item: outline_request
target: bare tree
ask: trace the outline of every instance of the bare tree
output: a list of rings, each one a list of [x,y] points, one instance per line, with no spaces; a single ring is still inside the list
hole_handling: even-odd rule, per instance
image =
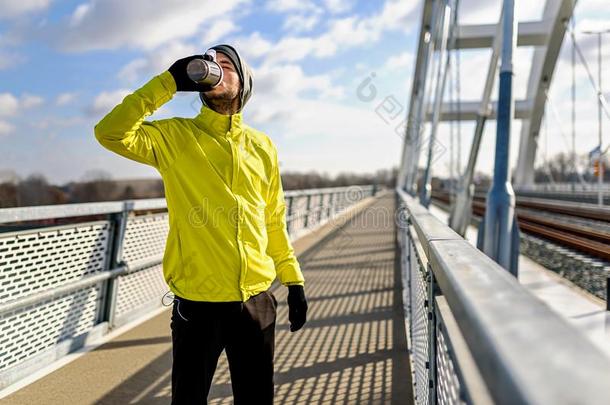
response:
[[[50,185],[43,174],[36,173],[29,176],[18,184],[17,189],[17,199],[19,207],[20,206],[47,205],[64,203],[66,199],[64,193],[56,187]]]
[[[72,202],[87,202],[106,201],[114,199],[114,195],[117,187],[110,174],[103,170],[88,170],[83,176],[81,182],[72,184],[71,197]]]
[[[0,208],[15,207],[19,205],[17,187],[20,179],[16,172],[12,170],[0,170]]]

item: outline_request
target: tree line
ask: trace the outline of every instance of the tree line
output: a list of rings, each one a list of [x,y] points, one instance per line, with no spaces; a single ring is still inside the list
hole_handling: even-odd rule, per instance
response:
[[[101,170],[95,170],[87,171],[79,181],[73,181],[60,185],[52,184],[43,173],[33,173],[23,178],[11,170],[0,171],[0,208],[77,203],[125,200],[126,199],[161,198],[165,197],[164,186],[161,179],[113,179],[108,172]],[[394,187],[396,183],[397,167],[390,169],[381,169],[369,174],[361,174],[345,172],[332,176],[325,172],[310,171],[306,172],[287,171],[281,174],[282,184],[284,190],[349,186],[353,185],[376,184],[387,187]]]

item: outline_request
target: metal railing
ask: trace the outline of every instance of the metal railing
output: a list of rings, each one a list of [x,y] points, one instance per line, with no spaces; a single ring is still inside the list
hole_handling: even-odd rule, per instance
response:
[[[396,189],[400,217],[398,235],[400,244],[404,302],[408,326],[408,338],[412,364],[415,402],[421,404],[606,404],[610,393],[610,359],[587,338],[519,284],[513,276],[437,219],[413,198],[400,189]]]
[[[162,198],[108,202],[12,208],[0,209],[0,224],[31,222],[8,232],[0,232],[0,348],[0,389],[12,384],[30,373],[83,346],[86,340],[105,334],[109,330],[125,324],[161,306],[161,298],[168,290],[162,271],[162,263],[169,226],[166,200]],[[351,205],[376,193],[379,186],[357,186],[290,191],[285,192],[287,225],[292,240],[321,225]],[[73,223],[61,225],[40,225],[44,220],[70,218]],[[89,218],[79,222],[78,217]]]
[[[599,183],[560,183],[557,182],[553,183],[538,183],[530,185],[522,185],[515,188],[515,191],[533,192],[538,191],[554,191],[577,192],[597,192],[600,188]],[[602,191],[606,192],[610,192],[610,183],[604,183],[602,186]]]
[[[361,186],[354,186],[299,190],[285,191],[286,208],[286,217],[288,233],[293,239],[297,238],[312,227],[321,225],[347,207],[367,197],[375,195],[381,188],[377,185],[365,185]]]
[[[610,205],[610,183],[605,183],[601,186],[596,183],[539,183],[528,186],[522,186],[515,189],[515,193],[519,196],[574,201],[599,205]]]

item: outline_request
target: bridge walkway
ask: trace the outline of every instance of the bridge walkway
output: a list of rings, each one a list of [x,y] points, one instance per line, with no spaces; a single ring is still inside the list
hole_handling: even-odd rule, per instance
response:
[[[342,225],[333,225],[333,230],[299,257],[306,279],[306,288],[310,309],[306,326],[297,333],[289,333],[285,288],[277,285],[272,286],[279,302],[276,335],[276,403],[303,404],[377,403],[403,404],[412,402],[411,377],[405,333],[399,258],[395,240],[395,193],[384,193]],[[17,391],[2,400],[3,405],[32,404],[169,404],[171,388],[171,353],[170,310],[165,308],[155,316]],[[210,404],[232,404],[232,393],[227,362],[222,354],[209,397]]]

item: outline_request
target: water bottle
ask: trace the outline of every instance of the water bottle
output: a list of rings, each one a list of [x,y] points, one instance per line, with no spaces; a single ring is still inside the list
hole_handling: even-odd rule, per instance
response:
[[[206,54],[201,58],[194,59],[188,63],[187,68],[186,68],[188,77],[199,84],[208,85],[213,88],[220,84],[223,78],[223,70],[216,60],[216,54],[215,50],[211,49],[206,52]]]

